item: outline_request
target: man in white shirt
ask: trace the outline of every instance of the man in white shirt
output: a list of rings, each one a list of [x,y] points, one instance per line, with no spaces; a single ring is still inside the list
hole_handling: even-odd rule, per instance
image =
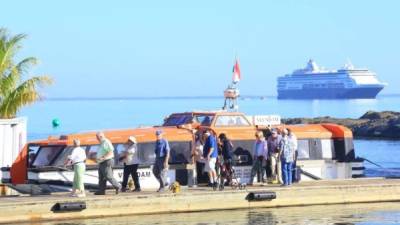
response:
[[[86,153],[84,149],[80,147],[80,141],[77,139],[73,139],[74,147],[71,153],[72,154],[67,157],[65,164],[72,164],[74,169],[73,190],[72,188],[71,196],[76,197],[85,197],[84,184],[84,180],[83,182],[84,175],[86,168],[85,163],[86,157]]]
[[[263,169],[262,164],[263,166],[263,161],[267,159],[268,155],[268,147],[267,142],[265,139],[262,131],[257,131],[255,135],[256,139],[253,149],[253,167],[252,167],[250,179],[248,184],[253,186],[253,182],[255,175],[259,174],[259,176],[260,180],[264,183]]]
[[[139,179],[137,172],[138,167],[140,163],[139,157],[138,155],[137,142],[135,137],[131,135],[128,139],[128,144],[124,152],[123,151],[121,157],[124,164],[123,179],[122,183],[122,187],[121,191],[126,193],[127,182],[128,184],[129,175],[131,175],[134,182],[135,187],[134,192],[138,192],[141,191]]]

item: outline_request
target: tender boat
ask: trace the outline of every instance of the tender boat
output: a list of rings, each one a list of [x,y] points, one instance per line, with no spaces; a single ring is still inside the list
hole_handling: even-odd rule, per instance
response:
[[[124,149],[129,136],[133,135],[137,138],[138,144],[139,157],[142,163],[138,171],[142,188],[145,189],[158,188],[158,183],[150,170],[155,158],[154,149],[156,139],[155,131],[161,129],[164,133],[164,137],[169,141],[171,148],[170,166],[168,175],[170,183],[177,181],[182,185],[187,185],[193,183],[191,172],[193,170],[192,149],[195,145],[195,133],[210,130],[215,134],[226,133],[233,143],[234,147],[234,168],[240,182],[248,183],[252,164],[253,145],[255,140],[255,132],[260,129],[268,136],[271,128],[281,129],[288,126],[298,138],[298,157],[297,166],[303,171],[301,180],[322,179],[342,179],[363,176],[363,162],[355,158],[352,133],[348,128],[335,124],[289,125],[279,124],[269,116],[247,116],[241,112],[209,111],[205,112],[197,111],[194,112],[174,113],[165,118],[163,125],[159,126],[130,129],[104,131],[105,135],[113,144],[115,148],[115,158],[114,175],[122,181],[123,165],[118,160],[120,154]],[[97,172],[98,166],[95,160],[95,156],[99,146],[95,132],[72,134],[56,137],[50,136],[49,139],[29,142],[21,151],[11,168],[3,168],[3,183],[7,183],[13,188],[24,193],[46,193],[68,190],[71,186],[73,178],[73,172],[63,167],[64,161],[73,148],[73,139],[79,139],[88,156],[86,163],[87,169],[84,180],[87,188],[96,188],[98,183]],[[204,177],[198,176],[198,182],[205,182]]]

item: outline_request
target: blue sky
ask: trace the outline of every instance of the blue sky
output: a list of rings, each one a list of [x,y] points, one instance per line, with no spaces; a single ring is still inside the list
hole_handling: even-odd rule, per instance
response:
[[[37,74],[51,74],[57,82],[45,91],[47,97],[181,96],[219,96],[230,81],[235,53],[240,57],[242,80],[239,85],[243,95],[276,95],[276,77],[303,66],[310,57],[326,68],[340,67],[350,58],[355,66],[366,67],[378,73],[379,79],[390,84],[382,93],[400,93],[400,14],[400,1],[337,0],[333,1],[302,0],[282,1],[210,1],[75,1],[2,1],[0,26],[8,28],[12,33],[25,33],[29,35],[19,56],[35,56],[42,62],[33,72]]]

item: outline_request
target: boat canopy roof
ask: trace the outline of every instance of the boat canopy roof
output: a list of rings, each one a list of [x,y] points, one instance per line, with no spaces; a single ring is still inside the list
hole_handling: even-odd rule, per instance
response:
[[[184,129],[178,129],[171,127],[147,127],[132,129],[110,130],[103,131],[106,137],[113,143],[127,143],[129,136],[135,136],[138,142],[154,142],[156,138],[155,132],[158,130],[162,130],[165,137],[172,141],[187,140],[192,140],[192,132],[188,130]],[[97,131],[91,132],[85,132],[65,135],[57,136],[50,136],[48,139],[30,142],[29,144],[34,145],[65,145],[69,146],[73,145],[73,139],[79,139],[82,145],[89,145],[98,144],[96,137]]]

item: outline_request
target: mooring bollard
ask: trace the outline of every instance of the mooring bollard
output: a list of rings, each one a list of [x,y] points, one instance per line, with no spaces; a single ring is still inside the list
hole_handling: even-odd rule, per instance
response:
[[[81,211],[85,209],[86,209],[86,203],[82,201],[78,202],[74,202],[56,203],[51,209],[51,211],[55,212],[53,213],[60,212],[66,212],[77,211]]]
[[[274,192],[251,192],[246,196],[246,200],[251,201],[270,201],[274,199],[276,199],[276,193]]]

